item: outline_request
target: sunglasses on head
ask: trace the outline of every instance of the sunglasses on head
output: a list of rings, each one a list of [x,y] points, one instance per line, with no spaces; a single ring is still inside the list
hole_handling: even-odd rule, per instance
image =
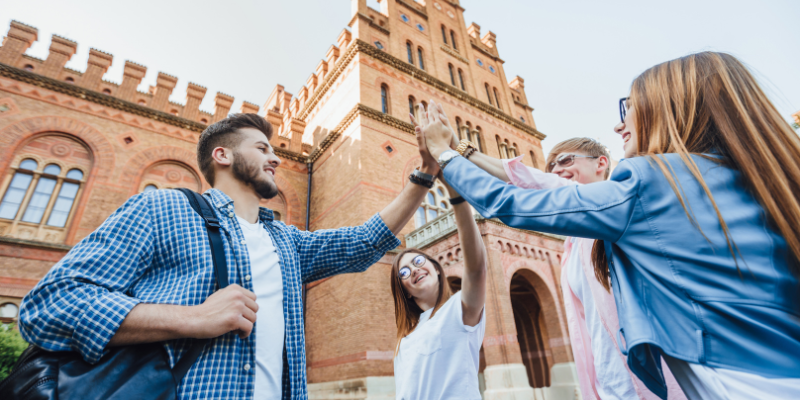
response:
[[[576,158],[591,158],[589,159],[599,158],[596,156],[590,156],[571,154],[562,154],[553,162],[549,163],[549,169],[551,170],[557,165],[561,167],[568,167],[574,164]]]
[[[411,268],[408,266],[402,266],[398,272],[398,276],[400,280],[407,280],[411,275]],[[412,260],[411,265],[417,268],[421,268],[425,264],[427,260],[423,255],[416,255]]]

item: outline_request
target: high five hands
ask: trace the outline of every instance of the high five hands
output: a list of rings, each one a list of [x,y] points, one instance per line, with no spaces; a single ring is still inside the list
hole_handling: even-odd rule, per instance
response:
[[[455,149],[459,141],[443,109],[442,105],[431,100],[427,111],[422,104],[417,106],[419,119],[412,114],[409,114],[411,121],[414,125],[418,143],[423,162],[432,162],[438,165],[437,161],[441,153],[449,149]]]

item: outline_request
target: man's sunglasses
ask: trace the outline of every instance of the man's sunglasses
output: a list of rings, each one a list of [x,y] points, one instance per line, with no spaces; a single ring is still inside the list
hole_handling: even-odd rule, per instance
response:
[[[398,276],[400,280],[406,280],[410,278],[411,274],[411,268],[408,266],[402,266],[398,272]],[[426,257],[422,255],[418,255],[412,259],[412,265],[417,268],[421,268],[427,261]]]
[[[557,165],[561,167],[568,167],[574,164],[575,158],[588,158],[592,159],[599,158],[596,156],[590,156],[571,154],[563,154],[554,161],[549,164],[549,170],[551,171]]]
[[[624,125],[627,113],[628,107],[627,103],[630,98],[631,97],[624,97],[626,98],[621,98],[619,101],[619,109],[620,113],[621,121]]]

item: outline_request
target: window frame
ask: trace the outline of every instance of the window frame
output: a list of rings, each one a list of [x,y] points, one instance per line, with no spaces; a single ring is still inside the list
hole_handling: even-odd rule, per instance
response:
[[[406,42],[407,51],[408,63],[412,64],[410,65],[415,65],[413,54],[413,44],[409,41]]]
[[[386,114],[390,114],[389,93],[389,88],[387,84],[383,83],[382,85],[381,83],[381,109],[382,113]]]
[[[421,70],[425,70],[424,59],[424,57],[422,47],[417,46],[417,57],[419,62],[419,66]]]

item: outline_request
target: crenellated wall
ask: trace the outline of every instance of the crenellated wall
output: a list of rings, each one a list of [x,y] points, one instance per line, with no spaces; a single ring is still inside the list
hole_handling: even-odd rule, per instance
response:
[[[207,125],[225,117],[230,110],[234,97],[218,92],[215,97],[214,113],[198,110],[206,94],[206,88],[195,83],[189,83],[187,90],[185,104],[168,101],[178,81],[177,77],[162,72],[158,73],[155,86],[150,86],[146,93],[137,89],[147,72],[147,67],[126,60],[121,85],[103,79],[114,60],[113,55],[91,47],[86,68],[83,72],[64,67],[76,52],[78,46],[76,42],[53,34],[47,59],[43,60],[25,54],[26,50],[38,39],[38,29],[13,20],[0,48],[0,63],[33,72],[51,78],[71,83],[84,88],[196,122]],[[259,107],[249,102],[246,111],[257,113]]]

